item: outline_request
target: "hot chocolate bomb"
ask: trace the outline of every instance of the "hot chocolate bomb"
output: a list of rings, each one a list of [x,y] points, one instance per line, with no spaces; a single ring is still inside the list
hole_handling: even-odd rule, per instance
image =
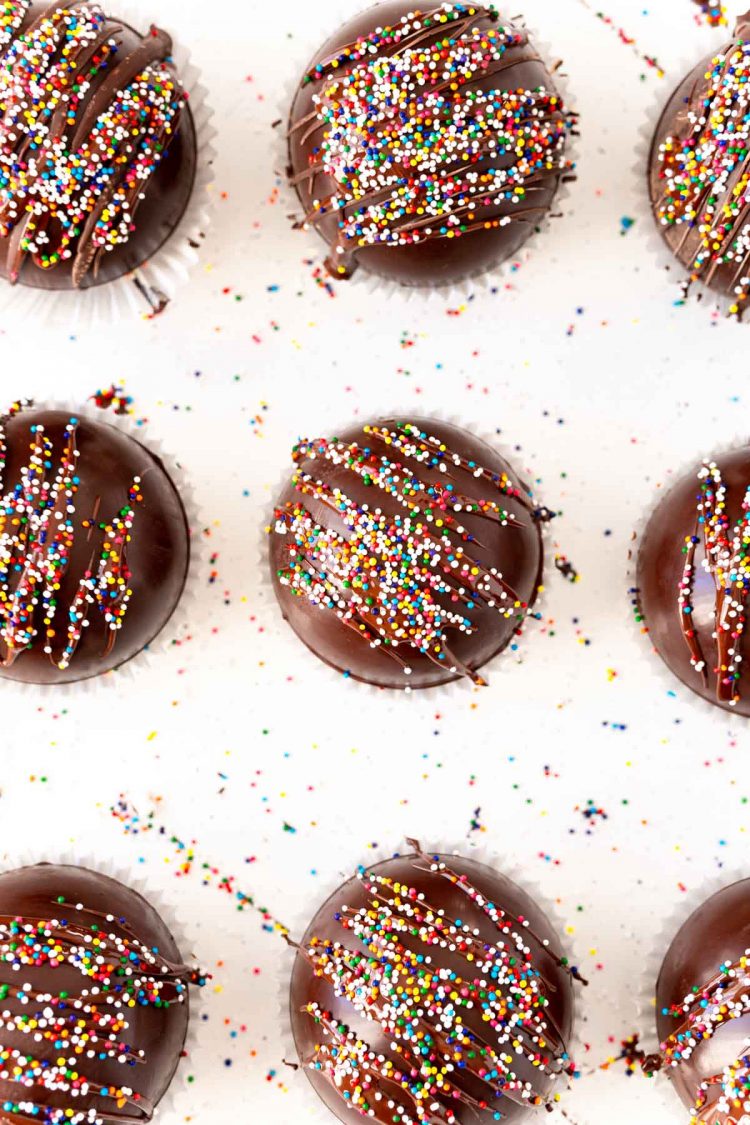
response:
[[[10,282],[47,290],[84,289],[119,279],[154,256],[178,226],[193,192],[197,157],[196,131],[172,57],[172,41],[167,33],[154,27],[145,35],[106,15],[100,4],[79,0],[57,3],[5,0],[0,7],[0,275]]]
[[[746,717],[750,716],[750,663],[746,632],[747,599],[750,594],[750,447],[721,455],[688,473],[671,488],[649,520],[638,552],[637,579],[639,615],[657,652],[675,675],[704,699]]]
[[[0,1121],[1,1125],[84,1123],[149,1122],[171,1083],[184,1047],[189,1019],[188,985],[203,983],[198,971],[185,966],[171,933],[154,909],[137,893],[110,878],[81,868],[43,864],[0,874]]]
[[[289,126],[290,178],[298,194],[306,219],[331,247],[327,268],[336,277],[349,277],[357,267],[407,286],[437,286],[480,273],[514,256],[550,210],[562,177],[571,169],[564,152],[572,117],[565,112],[552,78],[526,33],[483,5],[460,3],[428,4],[422,9],[397,0],[371,8],[342,27],[314,57],[292,105]]]
[[[724,889],[700,907],[679,932],[667,954],[657,983],[657,1020],[662,1049],[643,1064],[650,1073],[664,1070],[684,1104],[693,1112],[696,1125],[748,1125],[750,1121],[750,881],[746,880]]]
[[[299,1059],[319,1096],[341,1122],[354,1125],[368,1119],[383,1124],[440,1122],[446,1125],[482,1125],[499,1120],[513,1122],[552,1104],[562,1076],[573,1068],[567,1051],[573,1024],[575,970],[568,968],[557,937],[540,908],[525,892],[488,866],[457,856],[428,856],[418,852],[380,863],[345,883],[319,910],[299,945],[291,981],[290,1016]]]
[[[72,417],[69,412],[17,405],[10,418],[0,423],[0,677],[36,684],[62,684],[94,677],[120,666],[147,647],[173,614],[185,586],[190,554],[187,521],[179,495],[159,459],[137,441],[108,424]]]
[[[550,514],[533,503],[529,489],[520,482],[507,462],[481,440],[450,424],[434,421],[390,419],[348,429],[338,437],[300,442],[292,452],[296,470],[277,502],[270,544],[270,566],[276,594],[284,615],[298,635],[320,659],[344,674],[378,687],[401,689],[433,687],[464,676],[481,685],[487,682],[479,670],[518,636],[538,595],[543,567],[541,524]]]

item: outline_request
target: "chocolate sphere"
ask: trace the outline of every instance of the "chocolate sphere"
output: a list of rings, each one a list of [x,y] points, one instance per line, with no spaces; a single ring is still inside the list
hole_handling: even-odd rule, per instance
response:
[[[657,983],[657,1025],[662,1047],[658,1058],[649,1060],[652,1069],[664,1068],[685,1106],[697,1110],[696,1120],[703,1125],[746,1125],[750,1119],[750,1056],[750,940],[750,879],[724,889],[700,907],[679,932],[667,954]]]
[[[738,22],[734,39],[717,55],[703,59],[679,85],[664,109],[654,136],[648,168],[649,189],[654,216],[667,246],[686,270],[688,282],[697,281],[730,300],[730,313],[742,315],[750,295],[750,242],[747,223],[750,194],[746,179],[750,170],[750,89],[750,13]]]
[[[750,678],[744,656],[745,607],[750,581],[747,558],[750,536],[742,509],[750,481],[750,447],[722,455],[687,474],[671,488],[649,520],[638,554],[637,578],[639,614],[655,648],[672,672],[704,699],[745,716],[750,716]]]
[[[43,864],[0,874],[0,1025],[0,1119],[4,1122],[112,1121],[149,1121],[173,1080],[184,1047],[189,1021],[188,985],[201,983],[200,973],[184,965],[174,939],[158,914],[140,895],[112,879],[79,867]]]
[[[364,1118],[390,1125],[403,1121],[437,1121],[465,1125],[517,1120],[550,1103],[563,1074],[573,1068],[567,1051],[574,1017],[573,975],[565,962],[557,935],[534,900],[504,876],[480,863],[457,856],[427,856],[418,851],[379,863],[345,883],[318,911],[297,950],[291,983],[290,1016],[298,1058],[317,1094],[341,1122],[355,1125]]]
[[[144,35],[116,19],[103,16],[97,5],[82,2],[68,7],[9,0],[0,16],[0,167],[5,167],[0,210],[0,278],[43,290],[83,289],[117,280],[152,259],[176,229],[185,212],[194,187],[197,158],[196,132],[172,58],[172,42],[168,34],[154,27]],[[17,106],[33,96],[34,113],[19,118]],[[80,74],[84,73],[89,84],[81,89]]]
[[[18,405],[0,432],[0,676],[22,682],[49,685],[84,680],[107,672],[125,663],[151,643],[172,615],[184,590],[189,564],[189,534],[182,502],[161,461],[136,440],[108,424],[73,418],[67,412]]]
[[[397,689],[432,687],[465,676],[483,685],[479,670],[517,636],[537,596],[544,566],[540,522],[547,514],[534,506],[528,487],[519,482],[509,464],[485,443],[453,425],[432,420],[392,419],[347,429],[337,438],[302,441],[294,449],[295,472],[277,502],[270,547],[271,575],[282,612],[300,638],[323,661],[344,674],[378,687]]]
[[[305,223],[314,227],[331,249],[326,265],[334,277],[348,277],[358,268],[410,287],[446,285],[491,269],[516,254],[550,210],[562,177],[571,170],[564,153],[572,120],[563,107],[551,75],[524,31],[482,5],[450,4],[421,13],[403,0],[392,0],[365,11],[341,28],[313,58],[293,102],[289,124],[290,177],[300,199]]]

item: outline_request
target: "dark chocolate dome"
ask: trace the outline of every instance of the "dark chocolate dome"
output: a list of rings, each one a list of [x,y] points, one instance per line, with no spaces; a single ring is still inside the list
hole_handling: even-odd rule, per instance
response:
[[[668,951],[657,983],[657,1025],[662,1046],[660,1054],[648,1063],[665,1069],[684,1105],[699,1112],[696,1119],[704,1125],[745,1125],[750,1112],[750,901],[750,879],[725,888],[702,905],[681,929]]]
[[[0,677],[36,684],[60,684],[92,678],[118,667],[143,650],[164,627],[178,604],[186,582],[190,552],[187,521],[179,495],[160,460],[135,439],[108,424],[73,418],[65,411],[22,407],[1,426],[0,467]]]
[[[535,508],[529,491],[502,457],[475,436],[452,425],[431,420],[390,420],[350,427],[337,438],[303,441],[294,449],[295,473],[278,500],[270,545],[271,572],[279,604],[295,632],[320,659],[345,674],[378,687],[402,689],[432,687],[465,676],[483,684],[479,670],[517,637],[539,592],[543,567],[541,521],[547,513]]]
[[[189,1018],[189,985],[202,983],[200,974],[182,963],[181,953],[161,917],[140,895],[111,878],[79,867],[42,864],[0,874],[0,1044],[0,1122],[81,1120],[147,1122],[170,1086],[185,1044]]]
[[[291,980],[290,1015],[298,1057],[318,1095],[340,1121],[352,1125],[365,1118],[388,1125],[401,1121],[430,1121],[474,1125],[499,1120],[514,1122],[550,1104],[562,1075],[573,1068],[567,1051],[574,1017],[573,970],[568,969],[557,936],[534,899],[489,866],[457,856],[427,856],[418,852],[379,863],[343,884],[316,914],[299,946]]]
[[[400,0],[368,9],[341,28],[314,57],[296,96],[290,114],[290,174],[306,218],[332,249],[327,265],[334,277],[347,277],[358,267],[407,286],[438,286],[481,273],[515,255],[549,212],[562,177],[571,169],[564,155],[571,118],[564,109],[550,73],[524,32],[486,6],[460,3],[428,6],[422,11]]]
[[[688,473],[670,489],[649,520],[637,556],[637,596],[639,614],[655,648],[672,672],[704,699],[746,717],[750,715],[750,679],[745,632],[746,603],[750,587],[750,534],[743,509],[750,481],[750,447],[724,454]]]

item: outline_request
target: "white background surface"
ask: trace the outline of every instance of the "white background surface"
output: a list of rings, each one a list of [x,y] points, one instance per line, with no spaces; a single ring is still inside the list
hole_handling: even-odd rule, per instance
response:
[[[519,6],[564,60],[582,129],[579,176],[563,216],[494,295],[467,286],[461,299],[376,299],[354,282],[331,298],[313,281],[306,237],[290,231],[271,129],[282,86],[347,9],[335,0],[202,4],[164,0],[157,15],[191,42],[219,117],[215,223],[192,283],[163,318],[77,337],[0,316],[0,366],[6,395],[85,399],[99,387],[125,379],[136,413],[184,464],[200,501],[203,559],[194,602],[180,612],[150,668],[107,683],[96,694],[21,693],[3,686],[0,846],[10,856],[97,856],[159,889],[183,915],[194,952],[214,975],[186,1073],[194,1076],[163,1121],[302,1123],[316,1116],[316,1101],[303,1078],[286,1069],[276,995],[283,945],[252,910],[240,914],[217,882],[224,875],[290,925],[304,922],[329,884],[379,849],[397,849],[408,833],[431,845],[493,848],[556,904],[591,986],[581,1006],[582,1070],[594,1070],[643,1021],[637,1005],[651,985],[649,966],[688,900],[742,869],[748,846],[748,734],[744,723],[695,706],[688,693],[666,679],[629,622],[627,555],[632,528],[674,469],[744,433],[749,329],[719,320],[708,303],[674,307],[679,292],[655,262],[632,170],[643,122],[687,66],[722,41],[721,34],[695,25],[691,0],[659,0],[647,9],[631,0],[607,0],[606,13],[660,59],[669,76],[662,81],[579,0],[526,0]],[[576,587],[550,572],[542,628],[531,628],[518,653],[490,668],[491,687],[403,697],[381,696],[337,679],[305,654],[264,589],[258,535],[293,441],[393,408],[453,415],[502,442],[535,479],[541,500],[562,512],[553,536],[582,573]],[[614,1072],[580,1081],[567,1104],[576,1124],[686,1121],[652,1084]],[[154,830],[133,838],[109,812],[121,792],[145,815],[157,808]],[[196,865],[180,880],[172,835],[195,843]],[[588,835],[581,809],[590,799],[609,816]],[[469,832],[475,808],[484,831]],[[623,237],[622,217],[637,220]]]

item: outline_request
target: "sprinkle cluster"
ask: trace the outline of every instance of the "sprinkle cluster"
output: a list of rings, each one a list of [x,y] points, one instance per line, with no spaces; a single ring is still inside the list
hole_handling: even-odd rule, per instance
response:
[[[700,641],[692,621],[697,548],[702,541],[705,548],[704,568],[713,580],[716,590],[715,624],[717,693],[719,701],[735,705],[740,698],[738,685],[742,675],[742,640],[745,632],[747,599],[750,592],[750,485],[743,498],[741,518],[735,526],[731,527],[726,508],[726,489],[720,469],[715,462],[706,462],[699,473],[700,488],[695,532],[686,538],[684,552],[686,557],[678,597],[682,630],[691,654],[691,664],[706,679],[706,662]]]
[[[682,227],[684,232],[681,244],[697,245],[690,262],[692,280],[701,280],[710,285],[720,269],[729,272],[733,299],[730,311],[735,317],[741,314],[750,296],[750,146],[750,42],[739,40],[728,52],[714,59],[698,98],[686,109],[687,127],[685,136],[668,136],[660,146],[658,160],[662,193],[656,204],[656,218],[665,228]]]
[[[322,137],[301,180],[313,179],[322,172],[336,184],[332,196],[316,200],[307,221],[314,222],[332,213],[337,216],[342,273],[344,257],[363,247],[379,244],[405,246],[436,238],[456,238],[472,230],[497,228],[519,219],[533,221],[545,210],[534,206],[534,191],[568,167],[564,153],[570,122],[555,91],[486,89],[487,81],[506,67],[509,48],[525,48],[528,37],[514,28],[479,28],[477,23],[498,19],[495,11],[474,5],[447,3],[427,14],[410,13],[395,27],[381,28],[315,69],[308,78],[321,87],[313,99]]]
[[[701,10],[702,16],[704,20],[709,26],[716,27],[726,26],[728,22],[726,6],[717,0],[693,0],[693,3],[697,5]]]
[[[40,641],[48,658],[63,671],[69,666],[94,608],[103,616],[108,636],[108,652],[114,645],[132,597],[131,576],[126,557],[137,505],[142,499],[139,477],[129,489],[128,501],[113,518],[102,520],[97,514],[81,521],[83,530],[100,548],[92,547],[91,563],[81,575],[72,603],[65,611],[65,630],[56,628],[61,584],[69,568],[75,537],[75,500],[80,484],[77,466],[79,455],[76,445],[77,420],[73,417],[65,429],[65,443],[55,466],[55,450],[42,425],[31,425],[29,464],[22,469],[19,482],[0,497],[0,638],[6,651],[2,662],[7,668],[25,651]],[[0,425],[0,487],[5,488],[3,478],[7,456],[4,428]],[[24,407],[19,402],[11,412],[11,416]]]
[[[301,466],[292,479],[300,498],[275,511],[275,531],[289,540],[287,565],[277,573],[282,584],[317,607],[334,613],[372,647],[381,648],[410,674],[408,659],[399,650],[416,650],[437,663],[482,682],[478,674],[463,667],[447,645],[444,635],[450,628],[469,635],[476,629],[470,615],[480,604],[492,608],[503,618],[524,621],[528,608],[495,568],[487,569],[472,558],[470,546],[477,541],[461,521],[466,512],[511,528],[517,521],[500,502],[470,498],[458,489],[452,475],[457,469],[492,484],[501,496],[512,496],[529,508],[529,499],[507,475],[492,472],[452,452],[445,443],[408,422],[393,429],[366,425],[363,432],[388,451],[384,454],[359,443],[324,439],[301,442],[294,450],[294,460],[308,466],[319,460],[337,469],[344,468],[368,488],[387,495],[405,510],[404,514],[386,515],[376,503],[357,503],[341,489]],[[322,525],[309,511],[312,505],[334,513],[343,524],[344,533]],[[439,483],[426,483],[409,462],[440,475]]]
[[[0,1034],[28,1037],[39,1050],[44,1043],[53,1057],[44,1058],[0,1044],[0,1082],[24,1089],[17,1100],[0,1100],[0,1112],[53,1125],[99,1124],[119,1118],[150,1122],[155,1107],[128,1086],[104,1086],[87,1078],[79,1068],[79,1059],[111,1059],[131,1068],[147,1061],[143,1051],[132,1048],[123,1037],[129,1029],[128,1010],[141,1006],[163,1009],[185,1002],[189,984],[202,985],[205,978],[196,970],[172,964],[132,936],[124,920],[86,910],[82,904],[72,905],[60,900],[56,905],[71,916],[48,919],[0,918],[0,964],[23,976],[22,985],[0,984]],[[35,989],[27,970],[58,970],[68,967],[81,975],[82,987],[76,994]],[[70,1096],[70,1106],[57,1109],[43,1103],[43,1091]],[[101,1098],[113,1104],[105,1113],[78,1107],[82,1099]],[[84,913],[99,920],[93,923],[74,919]],[[120,1112],[130,1106],[130,1113]]]
[[[689,1061],[700,1045],[712,1039],[720,1029],[733,1021],[745,1018],[750,1014],[750,950],[735,963],[727,962],[722,965],[716,978],[703,987],[694,989],[681,1004],[662,1012],[680,1023],[678,1028],[661,1047],[660,1063],[675,1069]],[[701,1125],[741,1125],[750,1111],[750,1040],[740,1058],[730,1064],[721,1075],[714,1076],[703,1082],[698,1090],[692,1118]],[[712,1101],[711,1093],[720,1089],[720,1098]]]
[[[144,68],[135,74],[121,73],[116,65],[117,43],[108,32],[106,17],[98,4],[73,4],[52,9],[13,40],[0,60],[0,237],[8,239],[8,275],[16,281],[26,255],[42,270],[73,258],[73,279],[78,285],[103,254],[126,242],[134,229],[134,215],[145,185],[162,158],[178,120],[183,97],[170,64],[149,61],[151,46],[144,54]]]
[[[357,1016],[373,1025],[387,1049],[378,1053],[346,1025],[314,1002],[304,1009],[320,1026],[321,1040],[308,1066],[323,1075],[360,1115],[399,1125],[460,1123],[462,1107],[470,1107],[476,1120],[486,1110],[498,1121],[505,1115],[497,1107],[508,1101],[528,1108],[550,1104],[540,1088],[518,1076],[519,1059],[548,1079],[571,1069],[564,1043],[547,1016],[548,1001],[535,953],[546,946],[530,932],[526,921],[514,920],[436,857],[421,856],[412,861],[419,870],[432,876],[433,886],[445,879],[457,886],[496,928],[497,942],[484,941],[475,927],[431,905],[427,894],[386,875],[360,870],[359,877],[368,895],[368,904],[357,909],[344,907],[335,919],[353,943],[314,938],[300,951],[316,973]]]
[[[0,0],[0,47],[6,46],[21,25],[31,6],[31,0]]]

